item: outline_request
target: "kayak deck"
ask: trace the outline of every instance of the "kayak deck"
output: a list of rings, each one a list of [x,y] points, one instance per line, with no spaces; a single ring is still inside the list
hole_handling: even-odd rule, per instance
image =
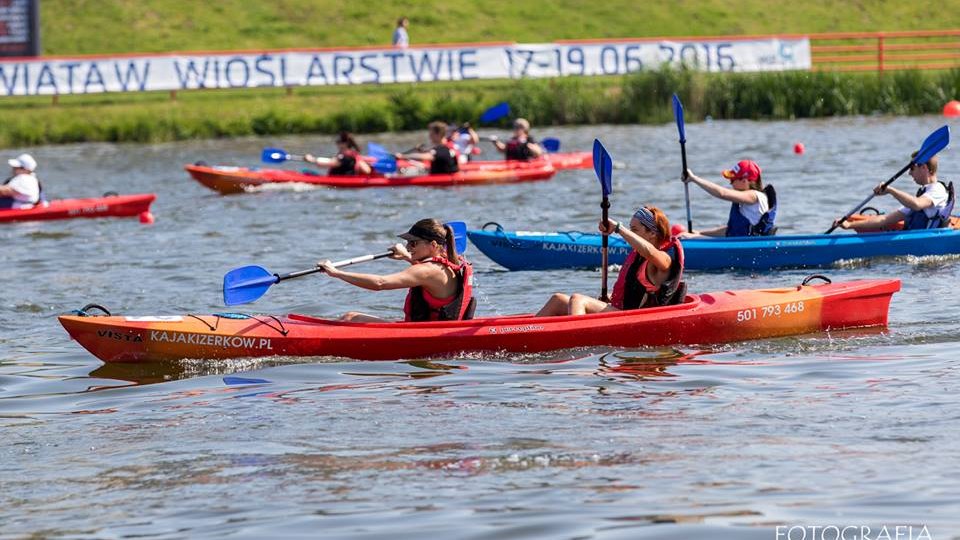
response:
[[[468,185],[525,182],[529,181],[548,180],[555,175],[556,169],[547,162],[538,166],[496,170],[470,170],[447,174],[408,176],[359,175],[349,176],[329,176],[278,169],[252,169],[240,167],[218,166],[186,165],[185,169],[191,177],[206,187],[224,194],[245,193],[267,184],[291,183],[344,188],[403,187],[413,186],[428,187],[444,187]]]
[[[851,282],[759,290],[724,291],[688,296],[681,305],[579,316],[537,317],[528,314],[480,318],[468,321],[371,323],[361,323],[322,319],[301,315],[275,316],[230,314],[140,317],[102,316],[60,316],[61,323],[74,340],[105,362],[185,359],[217,359],[271,356],[331,356],[369,360],[431,357],[469,351],[497,351],[527,353],[590,346],[630,347],[720,343],[777,337],[845,328],[886,326],[891,295],[900,289],[900,280],[860,280]]]

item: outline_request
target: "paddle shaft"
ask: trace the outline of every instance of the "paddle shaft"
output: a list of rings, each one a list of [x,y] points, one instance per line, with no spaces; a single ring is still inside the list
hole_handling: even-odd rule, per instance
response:
[[[870,194],[870,195],[846,214],[835,224],[830,227],[824,234],[829,234],[837,228],[839,224],[848,219],[876,196],[875,192]],[[881,185],[885,189],[897,179],[910,169],[910,167],[914,165],[914,161],[913,160],[888,180]]]
[[[685,199],[687,226],[687,231],[693,232],[690,201],[689,182],[684,182]],[[685,148],[685,139],[681,139],[680,143],[682,163],[682,176],[685,178],[687,174],[687,160]]]
[[[337,268],[388,257],[392,254],[392,251],[375,255],[367,255],[339,261],[333,263],[333,266]],[[277,279],[276,282],[299,277],[319,272],[323,272],[323,268],[316,268],[288,273],[283,275],[276,275]]]
[[[609,302],[607,285],[608,279],[608,245],[609,235],[605,233],[602,237],[602,280],[600,300],[604,302]],[[605,230],[608,226],[608,213],[610,205],[608,197],[604,196],[601,204],[602,214],[602,219]]]

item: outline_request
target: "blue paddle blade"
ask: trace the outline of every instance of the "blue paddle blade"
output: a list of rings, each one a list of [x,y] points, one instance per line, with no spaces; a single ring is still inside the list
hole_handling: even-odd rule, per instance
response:
[[[384,160],[388,159],[393,160],[394,158],[393,154],[388,150],[384,147],[376,143],[368,142],[367,147],[367,154],[379,160]]]
[[[255,378],[250,378],[238,376],[224,376],[223,379],[224,384],[229,386],[240,385],[263,384],[267,384],[271,382],[271,381],[265,379]]]
[[[927,137],[924,141],[913,162],[919,164],[925,164],[931,158],[945,148],[949,144],[950,136],[949,127],[944,125]]]
[[[246,266],[229,271],[224,277],[223,284],[223,296],[225,305],[234,305],[252,302],[260,298],[272,285],[278,281],[278,277],[260,266]]]
[[[555,138],[546,138],[540,143],[547,152],[552,153],[559,151],[561,143],[559,139]]]
[[[683,106],[678,96],[675,92],[673,95],[673,108],[674,112],[679,135],[679,143],[685,143],[685,136],[684,113]]]
[[[482,123],[488,123],[495,122],[509,115],[510,113],[510,108],[508,102],[502,102],[488,109],[481,114],[480,121]]]
[[[372,164],[372,168],[377,172],[382,174],[386,174],[393,173],[397,171],[397,164],[395,159],[389,159],[381,158]]]
[[[261,159],[263,163],[280,163],[286,161],[289,156],[283,149],[277,148],[265,148],[262,150]]]
[[[464,253],[467,248],[467,227],[465,222],[461,221],[453,221],[445,223],[445,224],[450,226],[454,232],[455,246],[457,252],[461,254]]]
[[[595,138],[593,149],[593,162],[596,175],[601,184],[603,192],[603,196],[607,197],[612,194],[612,158],[599,140]]]

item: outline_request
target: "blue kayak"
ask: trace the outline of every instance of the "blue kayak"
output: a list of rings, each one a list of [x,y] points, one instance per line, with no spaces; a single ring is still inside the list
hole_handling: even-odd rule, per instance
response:
[[[820,234],[755,237],[682,239],[687,269],[698,270],[738,269],[759,270],[780,267],[808,267],[829,266],[841,260],[911,255],[918,256],[960,254],[960,231],[948,228],[860,234]],[[543,270],[569,268],[595,268],[601,265],[601,234],[574,232],[507,232],[498,227],[493,230],[469,230],[467,235],[477,248],[496,263],[510,270]],[[622,264],[631,250],[628,244],[617,235],[609,238],[609,264]]]

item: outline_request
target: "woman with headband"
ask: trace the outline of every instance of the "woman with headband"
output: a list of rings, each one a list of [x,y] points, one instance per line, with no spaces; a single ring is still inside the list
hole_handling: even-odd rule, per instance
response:
[[[670,234],[670,224],[664,213],[654,206],[646,206],[638,209],[630,221],[628,228],[616,221],[600,222],[599,229],[602,234],[619,234],[633,249],[621,268],[609,303],[578,293],[571,295],[556,292],[536,315],[540,316],[578,315],[677,304],[683,301],[686,293],[686,287],[682,280],[683,264],[683,250],[678,240]]]
[[[475,303],[472,298],[472,266],[456,252],[454,233],[451,227],[433,219],[423,219],[414,224],[407,232],[398,236],[406,241],[406,246],[396,244],[390,248],[391,258],[408,261],[412,265],[399,273],[380,275],[349,272],[337,269],[328,259],[317,263],[327,275],[355,286],[374,291],[409,288],[404,308],[406,322],[449,320],[460,320],[472,318]],[[356,312],[347,312],[340,319],[357,322],[390,322],[383,318]]]
[[[681,238],[712,236],[738,237],[745,236],[763,236],[775,234],[776,229],[775,224],[777,209],[776,193],[772,185],[763,186],[760,167],[756,162],[749,160],[742,160],[732,169],[723,171],[722,176],[730,181],[731,187],[727,188],[697,176],[687,169],[681,180],[691,182],[699,186],[712,196],[731,202],[728,220],[726,225],[696,232],[690,231],[680,234]]]

